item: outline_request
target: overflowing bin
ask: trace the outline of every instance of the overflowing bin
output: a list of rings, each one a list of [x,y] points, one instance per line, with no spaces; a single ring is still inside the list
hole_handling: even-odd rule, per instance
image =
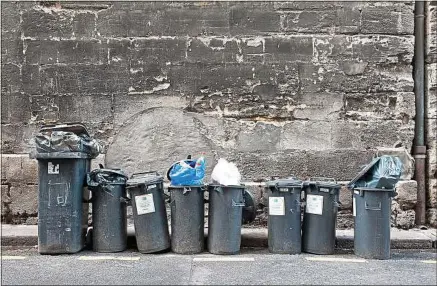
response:
[[[268,208],[269,212],[268,221],[268,250],[273,253],[294,254],[301,254],[301,193],[303,186],[303,182],[295,178],[291,177],[286,179],[278,179],[267,182],[266,186],[268,193]]]
[[[101,147],[96,141],[90,138],[84,125],[77,123],[67,123],[59,125],[47,125],[42,127],[35,139],[36,151],[31,153],[29,157],[38,159],[39,178],[38,211],[38,251],[42,254],[52,254],[75,253],[79,251],[85,246],[88,223],[88,206],[89,192],[86,187],[86,175],[89,171],[91,159],[97,156]]]
[[[168,189],[170,193],[171,223],[171,248],[173,252],[181,254],[193,254],[203,252],[204,248],[204,186],[169,186]]]
[[[353,213],[355,225],[354,230],[354,253],[358,256],[373,259],[390,259],[390,251],[391,201],[393,197],[397,195],[394,188],[401,175],[402,169],[402,164],[399,158],[390,156],[382,156],[376,158],[359,173],[348,185],[353,193]]]
[[[245,207],[244,196],[245,187],[242,185],[229,186],[212,184],[208,186],[209,198],[208,221],[208,234],[207,243],[208,251],[213,254],[238,254],[240,250],[241,240],[242,215],[243,207]]]
[[[150,253],[162,251],[170,248],[170,239],[165,202],[164,198],[163,177],[159,175],[155,170],[150,172],[138,173],[133,174],[127,182],[127,189],[130,195],[132,206],[136,241],[139,252],[144,253]]]
[[[315,254],[334,254],[336,235],[336,224],[339,202],[338,203],[340,186],[334,179],[328,178],[312,178],[305,183],[304,191],[305,195],[305,211],[303,216],[302,233],[302,251]]]
[[[124,251],[127,247],[127,217],[126,208],[129,200],[126,196],[126,185],[127,177],[124,172],[118,169],[96,169],[87,174],[87,181],[88,187],[92,192],[92,218],[93,223],[92,242],[93,250],[97,252],[117,252]]]

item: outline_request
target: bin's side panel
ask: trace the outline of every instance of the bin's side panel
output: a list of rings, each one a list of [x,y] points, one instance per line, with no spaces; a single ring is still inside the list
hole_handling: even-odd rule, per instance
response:
[[[149,253],[161,251],[168,249],[170,246],[170,239],[165,202],[163,195],[163,182],[147,186],[142,186],[132,189],[131,193],[136,240],[138,250],[143,253]],[[152,195],[153,197],[153,204],[149,204],[141,206],[137,205],[137,196]]]
[[[390,226],[391,204],[390,192],[377,192],[373,191],[369,192],[364,191],[363,196],[361,196],[354,192],[354,200],[356,211],[354,233],[354,251],[356,255],[367,258],[376,259],[388,259],[390,256]]]
[[[239,188],[223,187],[221,193],[213,189],[210,189],[208,216],[208,251],[214,254],[235,254],[240,251],[241,239],[242,209],[240,205],[243,201],[243,189]]]
[[[46,160],[39,160],[39,197],[38,210],[39,214],[38,229],[38,235],[39,239],[38,248],[40,253],[50,253],[54,254],[69,253],[74,253],[79,251],[84,247],[86,230],[83,217],[84,213],[83,199],[84,185],[87,168],[89,166],[88,159],[51,159]]]
[[[192,190],[185,193],[179,187],[170,191],[171,195],[171,243],[172,251],[177,253],[190,254],[203,252],[204,248],[204,193],[202,189],[198,187],[192,187]]]
[[[286,192],[273,191],[270,189],[268,190],[269,198],[268,234],[268,246],[270,252],[275,253],[297,254],[301,253],[301,218],[300,195],[300,190],[296,190],[292,193]],[[275,205],[270,205],[270,201],[276,198],[279,198]],[[271,209],[275,206],[275,210]]]
[[[337,204],[338,198],[338,192],[334,192],[334,194],[330,194],[329,192],[322,192],[314,189],[309,193],[307,188],[306,192],[307,200],[304,215],[302,229],[302,247],[303,251],[316,254],[333,254],[335,249],[335,239],[336,223],[338,208]],[[310,203],[308,197],[309,194],[324,198],[323,199],[322,210],[321,214],[309,213]]]

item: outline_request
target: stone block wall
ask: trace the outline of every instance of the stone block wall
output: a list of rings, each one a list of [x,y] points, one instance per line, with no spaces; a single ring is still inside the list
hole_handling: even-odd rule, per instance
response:
[[[2,2],[2,28],[1,145],[3,157],[19,156],[23,161],[33,146],[32,139],[42,123],[77,121],[85,123],[91,134],[105,145],[104,164],[109,167],[121,167],[129,173],[154,169],[164,174],[170,164],[190,154],[206,156],[208,167],[207,181],[216,161],[222,156],[236,163],[246,181],[264,181],[273,175],[286,176],[293,174],[303,179],[313,176],[333,177],[340,181],[350,180],[375,154],[378,149],[399,146],[411,149],[414,132],[414,101],[412,67],[414,48],[414,2],[103,2]],[[2,167],[2,196],[11,199],[15,191],[23,193],[38,182],[13,182],[4,176],[10,167]],[[8,202],[8,212],[20,216]],[[346,218],[350,210],[344,210]],[[29,209],[26,214],[36,212]]]

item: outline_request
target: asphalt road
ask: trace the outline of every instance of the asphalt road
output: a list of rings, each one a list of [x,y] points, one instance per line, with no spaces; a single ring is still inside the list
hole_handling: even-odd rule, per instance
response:
[[[424,250],[392,251],[392,258],[388,260],[376,260],[362,259],[350,253],[323,256],[307,254],[293,255],[283,255],[269,254],[266,249],[243,249],[240,255],[228,256],[219,256],[206,253],[195,255],[179,255],[172,253],[145,255],[131,250],[116,254],[102,254],[86,251],[71,255],[59,255],[55,256],[39,255],[35,249],[19,250],[2,250],[2,254],[1,279],[2,285],[20,284],[33,285],[41,284],[97,285],[128,284],[132,285],[163,284],[181,285],[192,284],[211,285],[215,284],[226,285],[256,285],[323,284],[352,285],[356,284],[401,285],[436,285],[437,257],[436,250]]]

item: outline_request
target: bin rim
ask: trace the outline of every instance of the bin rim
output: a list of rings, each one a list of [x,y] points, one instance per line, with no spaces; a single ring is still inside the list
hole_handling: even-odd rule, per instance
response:
[[[363,187],[358,187],[351,189],[352,191],[356,190],[360,191],[364,191],[381,192],[395,192],[395,188],[386,188],[388,189],[383,188],[379,188]]]
[[[90,154],[83,152],[49,152],[41,153],[33,151],[28,155],[32,159],[42,160],[57,159],[90,159],[92,158]]]
[[[243,184],[239,185],[225,185],[213,183],[209,184],[207,184],[207,187],[210,188],[214,187],[229,188],[235,188],[244,189],[247,187]]]
[[[304,185],[303,181],[293,176],[290,177],[272,180],[265,183],[266,186],[271,188],[272,187],[277,187],[275,188],[282,187],[286,188],[289,187],[298,187],[302,188]]]
[[[149,185],[153,184],[162,183],[164,178],[155,171],[150,171],[148,172],[136,173],[132,174],[130,178],[127,180],[126,185],[131,187],[136,186]]]
[[[194,188],[199,188],[203,189],[207,186],[203,184],[204,185],[170,185],[169,184],[168,189],[177,189]]]
[[[341,188],[341,185],[337,183],[335,179],[331,178],[319,177],[312,177],[308,180],[303,183],[307,186],[314,185],[318,187],[333,188]]]

